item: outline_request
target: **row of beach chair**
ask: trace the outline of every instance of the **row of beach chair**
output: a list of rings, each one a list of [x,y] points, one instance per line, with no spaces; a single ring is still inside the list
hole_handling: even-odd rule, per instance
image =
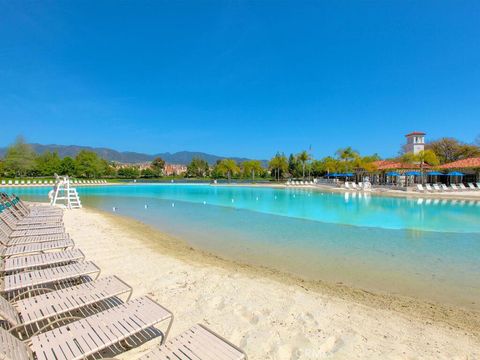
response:
[[[310,186],[315,185],[315,182],[313,181],[288,181],[284,184],[287,186]]]
[[[0,359],[38,360],[55,359],[62,360],[112,357],[161,335],[161,343],[140,359],[150,359],[242,360],[247,358],[244,352],[203,325],[196,325],[171,340],[167,338],[173,319],[173,314],[148,296],[131,299],[133,288],[116,276],[100,277],[101,269],[93,262],[85,260],[85,256],[65,231],[63,224],[63,211],[56,207],[27,205],[17,197],[11,197],[0,193]]]
[[[366,188],[363,182],[358,182],[358,184],[354,182],[350,182],[346,181],[344,184],[344,188],[348,190],[359,191],[364,191]]]
[[[14,185],[27,186],[48,185],[53,185],[55,181],[51,180],[7,180],[2,180],[0,185]],[[74,180],[76,179],[72,180],[71,181],[72,184],[105,184],[108,182],[105,180]]]
[[[431,192],[429,193],[448,192],[473,191],[480,191],[480,182],[475,183],[477,184],[472,183],[468,183],[468,188],[462,183],[458,184],[451,184],[448,186],[445,184],[425,184],[425,187],[421,184],[417,184],[417,191],[426,193]]]

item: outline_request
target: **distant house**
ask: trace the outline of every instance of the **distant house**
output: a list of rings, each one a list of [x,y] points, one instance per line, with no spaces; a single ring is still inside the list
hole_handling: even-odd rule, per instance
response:
[[[165,164],[164,169],[164,174],[167,176],[181,175],[187,171],[187,166],[182,164]]]

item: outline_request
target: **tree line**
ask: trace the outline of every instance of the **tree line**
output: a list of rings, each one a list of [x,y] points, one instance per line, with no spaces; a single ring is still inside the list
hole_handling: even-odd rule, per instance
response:
[[[334,173],[352,173],[361,174],[376,171],[375,162],[381,158],[376,154],[363,156],[349,146],[338,150],[333,156],[328,156],[321,159],[315,159],[306,151],[302,151],[297,154],[291,154],[287,157],[284,153],[277,152],[268,162],[267,167],[260,160],[250,160],[238,163],[231,159],[223,159],[210,166],[204,159],[194,158],[188,166],[185,173],[176,175],[189,178],[236,179],[273,179],[279,181],[285,178],[312,178]],[[95,152],[84,150],[80,151],[74,158],[68,157],[60,158],[56,152],[46,152],[38,156],[23,138],[19,138],[8,148],[4,159],[0,161],[0,177],[33,177],[52,176],[56,174],[82,178],[159,178],[164,176],[165,161],[160,158],[154,159],[150,165],[142,169],[134,165],[126,166],[113,163],[99,157]],[[466,144],[452,138],[443,138],[427,144],[425,150],[415,155],[411,153],[401,153],[398,157],[391,160],[414,164],[419,164],[422,171],[425,164],[435,167],[441,164],[472,157],[480,157],[480,137],[475,144]]]

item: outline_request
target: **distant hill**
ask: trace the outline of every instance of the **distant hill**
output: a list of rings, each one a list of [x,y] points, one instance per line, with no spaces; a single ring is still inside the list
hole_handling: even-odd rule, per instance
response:
[[[82,150],[87,150],[95,152],[101,157],[109,161],[113,161],[123,163],[139,163],[152,161],[155,157],[160,157],[168,163],[177,164],[182,164],[186,165],[190,163],[193,158],[197,157],[205,160],[210,164],[215,164],[217,160],[221,160],[227,156],[220,156],[199,152],[194,152],[184,151],[173,153],[168,153],[148,154],[133,152],[121,152],[108,148],[99,148],[74,145],[57,145],[53,144],[49,145],[35,144],[30,144],[38,155],[48,151],[52,152],[56,151],[61,158],[68,157],[74,157]],[[2,148],[0,146],[0,158],[3,158],[7,149],[6,147]],[[246,158],[242,158],[230,157],[239,163],[247,160],[250,160]],[[267,161],[261,161],[265,164]]]

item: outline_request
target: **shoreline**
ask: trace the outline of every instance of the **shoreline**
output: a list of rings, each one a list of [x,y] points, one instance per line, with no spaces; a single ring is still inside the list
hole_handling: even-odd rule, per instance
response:
[[[439,199],[442,200],[463,200],[480,201],[480,191],[464,191],[456,193],[451,192],[441,193],[421,193],[414,191],[406,191],[390,189],[381,189],[375,188],[371,191],[354,191],[334,186],[330,186],[321,184],[313,185],[291,186],[286,186],[283,184],[243,184],[233,183],[231,184],[212,184],[212,186],[227,187],[260,187],[297,190],[310,190],[324,192],[328,191],[330,192],[348,194],[359,194],[363,195],[367,194],[373,196],[411,198]]]
[[[145,258],[131,259],[136,265],[129,270],[134,271],[145,262],[162,259],[162,263],[172,261],[182,269],[181,274],[200,271],[208,280],[203,285],[196,283],[194,287],[198,293],[192,300],[196,304],[212,294],[203,292],[212,286],[210,276],[217,282],[222,278],[226,289],[215,287],[217,294],[207,302],[214,304],[214,311],[224,312],[227,305],[218,306],[218,302],[223,303],[221,292],[229,293],[228,289],[235,286],[236,280],[241,280],[254,288],[247,287],[244,291],[252,291],[259,285],[271,290],[275,296],[290,294],[295,294],[308,304],[314,299],[315,307],[339,306],[356,309],[348,317],[358,316],[358,312],[365,312],[375,317],[387,315],[383,322],[392,317],[400,322],[405,321],[415,328],[424,327],[436,331],[457,333],[457,337],[462,334],[466,341],[480,348],[480,313],[459,308],[418,300],[413,298],[375,293],[338,284],[332,284],[320,281],[307,281],[293,275],[260,266],[248,265],[225,259],[201,250],[194,248],[182,240],[171,237],[148,225],[127,217],[107,213],[96,209],[87,209],[65,212],[65,224],[80,249],[87,249],[86,255],[89,259],[97,262],[103,271],[116,273],[121,277],[129,277],[130,273],[118,274],[117,271],[124,271],[120,265],[104,260],[101,255],[111,258],[110,251],[98,251],[95,247],[96,241],[86,238],[90,236],[102,237],[108,250],[114,237],[124,237],[129,246],[141,252]],[[158,274],[152,274],[147,268],[144,274],[137,274],[137,279],[124,279],[134,287],[136,295],[139,287],[144,293],[158,295],[161,299],[162,286],[156,291]],[[243,327],[239,326],[240,330],[234,332],[229,324],[225,329],[219,324],[225,336],[229,336],[241,346],[245,341]],[[252,310],[254,320],[246,328],[254,328],[262,320],[262,312],[258,313]],[[255,308],[255,304],[242,304],[239,317],[250,316],[245,308]],[[289,358],[267,355],[263,349],[259,358]],[[318,343],[310,348],[294,351],[313,351],[322,345]],[[243,346],[255,355],[257,351],[249,350],[248,341]],[[78,219],[87,223],[79,227],[76,223]],[[308,352],[303,352],[299,358],[308,358]],[[98,222],[95,226],[88,226],[88,222]],[[129,253],[128,249],[117,249],[123,252]],[[372,329],[368,328],[364,333],[371,333]],[[86,226],[94,230],[84,231]],[[178,309],[172,308],[175,314]],[[395,332],[395,327],[389,331]],[[342,337],[341,342],[347,342]],[[303,318],[304,323],[309,319]],[[172,301],[164,297],[165,301]],[[282,319],[275,319],[276,323]],[[148,275],[154,278],[149,280]]]
[[[264,188],[296,190],[306,190],[356,195],[361,195],[413,199],[442,200],[449,200],[472,201],[476,202],[480,201],[480,191],[472,191],[470,190],[458,192],[422,193],[415,191],[404,191],[400,190],[375,188],[371,191],[355,191],[346,189],[339,187],[322,184],[294,186],[287,186],[283,183],[217,183],[217,184],[205,182],[137,182],[113,182],[102,184],[72,184],[72,188],[112,186],[135,186],[139,185],[150,186],[202,186],[225,187],[243,187]],[[9,189],[46,188],[53,187],[53,184],[44,184],[38,185],[3,184],[0,188]]]

